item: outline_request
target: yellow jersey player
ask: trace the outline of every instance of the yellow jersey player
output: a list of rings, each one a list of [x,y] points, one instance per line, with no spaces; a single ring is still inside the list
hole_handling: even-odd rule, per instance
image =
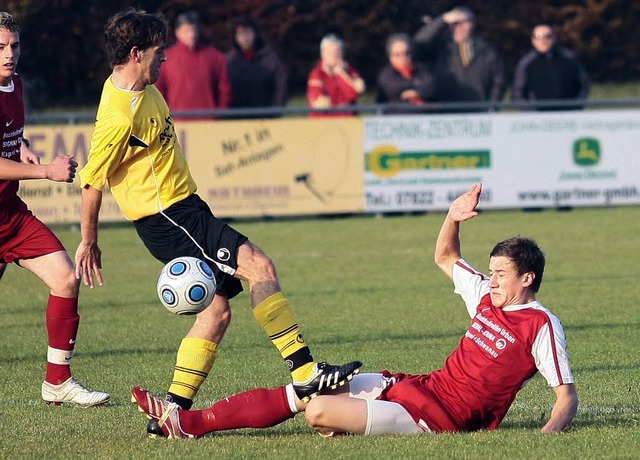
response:
[[[213,365],[218,347],[227,328],[231,317],[229,300],[242,291],[241,280],[248,283],[254,316],[280,353],[290,369],[296,396],[307,401],[323,390],[337,387],[356,375],[362,365],[358,360],[340,366],[314,361],[291,306],[282,293],[273,261],[246,237],[213,215],[209,207],[198,195],[175,132],[172,117],[165,101],[153,84],[157,81],[162,63],[166,60],[167,24],[161,16],[134,10],[114,14],[105,27],[106,47],[113,72],[105,83],[87,163],[80,173],[82,192],[81,242],[76,253],[76,275],[93,289],[96,280],[102,286],[101,253],[98,244],[98,217],[104,188],[107,184],[125,216],[133,222],[139,236],[154,257],[165,263],[179,256],[193,256],[206,261],[216,273],[217,291],[211,304],[200,313],[178,349],[174,375],[166,397],[186,410],[191,407],[193,399]],[[153,419],[146,429],[150,435],[162,436],[162,432]]]

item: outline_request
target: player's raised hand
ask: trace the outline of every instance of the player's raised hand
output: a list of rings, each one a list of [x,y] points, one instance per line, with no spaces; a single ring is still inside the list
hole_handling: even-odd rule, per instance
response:
[[[73,182],[78,164],[73,158],[72,156],[57,156],[50,164],[46,165],[47,170],[46,177],[51,180],[59,182]]]
[[[451,203],[448,214],[453,221],[458,222],[462,222],[470,219],[478,215],[476,208],[479,202],[480,195],[482,190],[482,184],[478,183],[473,185],[469,191],[460,196]]]
[[[97,244],[88,244],[81,242],[78,247],[75,255],[76,269],[76,278],[82,280],[86,286],[88,286],[92,289],[95,287],[94,276],[100,286],[103,286],[103,280],[101,272],[101,251]]]

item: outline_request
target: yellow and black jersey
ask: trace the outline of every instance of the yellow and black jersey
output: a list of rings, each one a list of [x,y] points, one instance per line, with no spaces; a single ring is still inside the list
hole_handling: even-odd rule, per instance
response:
[[[155,214],[184,199],[196,191],[196,185],[191,175],[180,145],[177,139],[173,122],[169,109],[160,92],[151,84],[141,91],[127,91],[115,87],[110,78],[105,82],[97,114],[97,119],[86,166],[79,173],[82,188],[88,185],[102,191],[107,183],[127,220],[135,220]]]

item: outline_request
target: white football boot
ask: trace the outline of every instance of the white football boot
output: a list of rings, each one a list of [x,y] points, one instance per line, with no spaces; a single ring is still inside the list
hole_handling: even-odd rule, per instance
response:
[[[42,385],[42,398],[47,404],[60,405],[63,403],[72,403],[82,407],[90,407],[103,405],[110,400],[110,394],[102,392],[90,390],[78,382],[74,376],[62,383],[57,385],[44,381]]]

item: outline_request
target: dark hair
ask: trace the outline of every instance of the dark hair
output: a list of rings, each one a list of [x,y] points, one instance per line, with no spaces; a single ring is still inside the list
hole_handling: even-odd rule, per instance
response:
[[[535,35],[534,34],[535,29],[539,27],[548,27],[555,38],[556,35],[555,28],[551,23],[547,22],[539,22],[534,25],[531,30],[531,36]]]
[[[6,30],[10,32],[15,32],[19,33],[19,27],[13,16],[6,12],[0,12],[0,30]]]
[[[168,29],[167,22],[161,14],[150,14],[140,10],[131,9],[116,14],[109,19],[105,27],[104,35],[110,68],[128,62],[130,49],[136,46],[143,50],[156,46],[163,46],[167,43]]]
[[[262,36],[261,31],[256,21],[251,17],[247,15],[241,15],[233,18],[230,28],[231,42],[236,49],[240,52],[240,48],[236,41],[236,34],[237,30],[241,27],[250,28],[255,32],[255,38],[254,49],[259,50],[265,46],[265,41]]]
[[[518,276],[528,272],[533,272],[535,276],[531,287],[534,292],[538,292],[542,281],[545,264],[545,255],[534,240],[526,237],[513,237],[496,244],[490,254],[490,257],[506,257],[514,263],[518,272]]]
[[[397,42],[405,42],[408,46],[408,51],[411,53],[413,50],[413,42],[411,38],[408,34],[404,33],[395,33],[390,35],[387,40],[385,45],[387,56],[390,56],[391,50],[392,45]]]
[[[189,10],[181,13],[176,17],[175,26],[177,29],[181,25],[185,24],[196,25],[200,25],[200,18],[199,13],[193,10]]]

